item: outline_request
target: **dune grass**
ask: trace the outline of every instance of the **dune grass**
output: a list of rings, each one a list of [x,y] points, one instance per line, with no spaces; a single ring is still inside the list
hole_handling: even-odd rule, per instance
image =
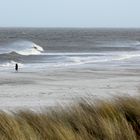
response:
[[[95,104],[94,102],[90,100],[82,101],[70,107],[56,109],[48,111],[37,112],[29,111],[20,111],[16,113],[6,113],[2,111],[0,113],[0,140],[136,140],[140,139],[140,99],[130,98],[118,98],[114,101],[101,101]]]

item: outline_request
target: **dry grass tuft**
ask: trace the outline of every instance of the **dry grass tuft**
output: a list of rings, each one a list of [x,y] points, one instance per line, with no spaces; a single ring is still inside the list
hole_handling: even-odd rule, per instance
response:
[[[81,101],[80,103],[76,104],[71,107],[65,109],[53,110],[47,112],[37,113],[30,111],[20,111],[16,113],[10,113],[8,114],[2,111],[0,113],[0,140],[136,140],[140,139],[140,99],[135,99],[130,97],[128,98],[119,98],[113,102],[109,102],[101,101],[96,106],[93,102],[86,100],[88,101]]]

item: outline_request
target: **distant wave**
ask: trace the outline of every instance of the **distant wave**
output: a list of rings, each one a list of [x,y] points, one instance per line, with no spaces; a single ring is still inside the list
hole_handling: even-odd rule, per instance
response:
[[[14,52],[15,53],[22,55],[36,55],[40,54],[44,51],[42,47],[30,41],[17,41],[12,43],[11,43],[7,45],[1,46],[0,47],[0,54],[9,54]]]
[[[74,66],[88,64],[102,64],[115,62],[119,63],[120,62],[126,62],[131,61],[131,59],[140,58],[140,52],[139,50],[135,51],[114,51],[86,52],[50,52],[44,51],[44,49],[40,46],[31,41],[27,41],[19,40],[21,41],[16,41],[8,44],[4,46],[0,46],[0,66],[1,70],[10,68],[14,69],[15,63],[18,63],[20,68],[25,67],[23,68],[28,67],[36,69],[43,68],[61,67]],[[139,44],[139,42],[135,42],[135,46]]]
[[[117,60],[126,60],[140,57],[140,52],[136,52],[138,53],[131,53],[120,55],[121,56],[115,59]]]
[[[140,41],[137,41],[133,44],[136,46],[140,46]]]
[[[102,55],[106,53],[97,53],[83,52],[76,52],[78,53],[70,52],[57,52],[53,53],[47,52],[49,53],[43,53],[40,55],[54,56],[82,56],[95,55],[93,56],[98,55]]]
[[[15,63],[18,63],[20,68],[30,68],[34,70],[36,70],[42,68],[46,69],[47,68],[59,68],[73,66],[77,66],[87,64],[98,64],[102,65],[112,62],[110,63],[118,62],[116,63],[123,62],[131,62],[131,60],[136,58],[136,60],[140,58],[140,53],[138,52],[135,52],[131,53],[108,53],[104,54],[100,53],[100,54],[95,53],[95,56],[94,53],[67,53],[67,56],[65,52],[64,55],[59,53],[59,55],[55,55],[58,53],[51,54],[51,56],[44,55],[42,59],[40,55],[39,55],[31,57],[24,56],[23,60],[21,62],[20,59],[16,59],[10,58],[10,60],[2,61],[2,63],[0,63],[0,67],[2,70],[9,69],[14,69]],[[24,58],[27,58],[27,60],[25,63]],[[32,58],[33,60],[30,59]],[[36,58],[37,56],[37,60]],[[39,57],[39,61],[38,59]]]
[[[101,53],[97,55],[98,54],[94,55],[93,53],[88,53],[90,54],[89,56],[85,54],[83,55],[76,56],[72,55],[68,57],[66,57],[69,62],[71,62],[70,64],[72,64],[73,61],[74,64],[82,64],[97,63],[101,63],[115,61],[124,61],[133,59],[138,58],[140,58],[140,52],[134,52],[132,53],[128,52],[126,53],[108,53],[104,54],[106,53],[103,54]]]

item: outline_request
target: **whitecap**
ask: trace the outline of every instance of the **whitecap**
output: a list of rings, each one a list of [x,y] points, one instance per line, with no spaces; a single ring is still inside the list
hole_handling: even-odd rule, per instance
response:
[[[17,41],[12,43],[2,46],[4,47],[0,47],[0,54],[4,54],[7,53],[5,54],[9,53],[14,52],[21,55],[37,55],[41,54],[44,50],[41,46],[38,45],[33,42],[29,41]]]

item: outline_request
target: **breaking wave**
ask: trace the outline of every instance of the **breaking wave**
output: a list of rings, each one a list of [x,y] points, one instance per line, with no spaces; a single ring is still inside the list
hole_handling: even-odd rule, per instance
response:
[[[18,63],[20,68],[25,67],[35,67],[33,68],[40,67],[46,68],[51,67],[49,68],[56,67],[71,66],[87,64],[104,64],[108,62],[110,63],[115,62],[126,62],[130,60],[130,61],[134,59],[140,59],[140,52],[139,50],[135,51],[114,51],[86,52],[45,52],[43,48],[33,42],[20,40],[21,41],[17,41],[1,46],[0,47],[0,68],[4,69],[9,68],[14,68],[15,64]],[[140,42],[138,41],[133,45],[138,46],[139,46]]]
[[[7,54],[14,53],[22,55],[38,55],[42,53],[44,51],[42,47],[30,41],[18,41],[2,46],[0,46],[0,54]]]

